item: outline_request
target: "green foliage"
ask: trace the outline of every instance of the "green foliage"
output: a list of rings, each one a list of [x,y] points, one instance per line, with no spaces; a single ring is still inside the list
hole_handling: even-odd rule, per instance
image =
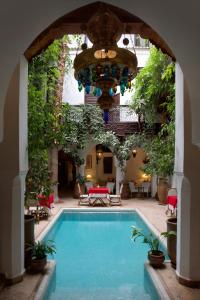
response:
[[[140,72],[136,78],[135,87],[135,92],[132,100],[131,107],[137,112],[143,115],[146,123],[151,127],[153,123],[158,122],[158,116],[160,116],[160,120],[162,124],[160,132],[157,136],[150,137],[146,135],[141,136],[142,145],[149,158],[149,163],[144,166],[143,170],[149,174],[155,174],[161,177],[165,177],[173,173],[175,145],[175,127],[174,123],[175,117],[175,87],[174,83],[175,79],[175,65],[171,61],[168,56],[164,54],[159,50],[154,47],[150,51],[150,56],[146,65]]]
[[[126,160],[130,159],[130,158],[133,148],[140,147],[143,145],[144,138],[143,135],[136,134],[128,136],[124,141],[120,141],[116,134],[115,133],[111,131],[106,131],[108,132],[103,132],[96,136],[96,142],[97,142],[106,146],[111,149],[113,153],[119,161],[119,165],[122,171],[124,170],[125,162]]]
[[[35,151],[32,151],[29,156],[29,169],[26,178],[26,180],[25,203],[29,198],[33,198],[33,193],[35,196],[36,201],[37,199],[37,195],[40,194],[47,196],[52,192],[52,186],[50,178],[50,173],[48,167],[48,154],[47,150],[35,149]]]
[[[26,201],[34,193],[36,195],[41,193],[47,196],[51,193],[51,182],[50,177],[51,175],[48,169],[48,151],[60,137],[55,114],[55,89],[60,73],[58,70],[58,62],[62,40],[55,40],[48,48],[32,60],[29,65],[29,78],[28,95],[29,99],[28,104],[28,141],[29,163],[29,170],[26,179],[26,190],[25,195]]]
[[[83,105],[75,107],[68,104],[63,104],[62,110],[62,114],[61,137],[60,143],[62,146],[64,151],[69,154],[77,166],[79,166],[84,163],[84,159],[80,159],[80,151],[85,148],[88,143],[89,139],[94,139],[99,133],[104,131],[104,126],[101,109],[97,106],[91,105]]]
[[[39,242],[41,241],[36,242],[32,245],[30,245],[30,249],[32,249],[33,253],[33,259],[42,259],[48,255],[48,254],[52,255],[56,253],[55,242],[50,240],[46,242]]]
[[[135,80],[135,90],[132,99],[131,106],[136,112],[141,114],[145,117],[145,121],[150,124],[154,124],[157,119],[158,113],[163,113],[167,106],[173,104],[175,99],[174,78],[174,72],[175,68],[174,63],[171,63],[170,58],[159,50],[154,47],[152,47],[150,51],[150,55],[148,60],[146,66],[140,71]]]
[[[156,237],[153,233],[145,234],[144,234],[142,229],[137,228],[134,226],[132,226],[132,237],[134,242],[139,238],[141,237],[143,243],[148,244],[149,247],[152,252],[157,252],[161,250],[160,248],[161,246],[159,237]],[[177,232],[171,231],[168,232],[163,232],[159,235],[162,235],[160,236],[166,238],[170,236],[175,236]]]
[[[145,143],[143,148],[148,155],[149,159],[149,162],[143,168],[144,172],[148,174],[155,174],[159,176],[160,177],[166,177],[172,174],[173,172],[174,164],[175,132],[174,123],[172,122],[168,125],[163,125],[161,130],[158,135],[149,140]]]
[[[85,177],[80,174],[79,173],[76,177],[76,182],[77,182],[81,185],[83,185],[84,184],[86,180],[85,181]]]

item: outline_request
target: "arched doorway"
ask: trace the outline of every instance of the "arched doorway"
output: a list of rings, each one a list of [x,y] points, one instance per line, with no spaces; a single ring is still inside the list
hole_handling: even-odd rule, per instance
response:
[[[70,156],[63,151],[64,150],[59,150],[58,155],[58,191],[59,197],[64,197],[71,196],[73,192],[76,179],[76,168],[74,163]]]
[[[106,186],[107,182],[111,182],[109,181],[115,182],[116,174],[116,168],[114,164],[114,159],[112,151],[107,147],[104,146],[100,144],[98,144],[92,148],[87,153],[86,157],[85,172],[85,176],[87,181],[91,181],[94,185]]]

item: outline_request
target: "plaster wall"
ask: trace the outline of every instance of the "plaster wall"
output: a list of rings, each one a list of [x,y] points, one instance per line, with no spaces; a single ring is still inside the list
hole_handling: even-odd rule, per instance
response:
[[[20,63],[16,67],[11,79],[10,84],[11,88],[9,89],[6,97],[5,116],[6,129],[4,142],[0,144],[0,176],[1,180],[0,187],[1,200],[0,221],[0,273],[4,273],[7,278],[14,278],[22,275],[24,268],[23,264],[24,258],[24,183],[28,165],[27,158],[27,80],[27,63],[24,57],[21,57]]]
[[[144,152],[141,148],[137,148],[137,154],[135,158],[134,159],[132,155],[128,161],[127,161],[126,165],[125,180],[130,181],[134,181],[140,183],[140,182],[144,180],[142,180],[142,174],[145,172],[142,172],[141,168],[143,164],[143,161],[145,157],[145,153]]]
[[[200,39],[199,31],[200,25],[199,11],[200,3],[195,0],[188,2],[170,0],[161,3],[159,0],[148,2],[145,0],[135,1],[124,0],[123,2],[119,0],[104,1],[117,6],[140,17],[162,36],[171,48],[178,60],[184,73],[188,86],[191,101],[192,123],[192,134],[193,142],[198,144],[200,140],[200,132],[198,127],[200,106],[199,95],[199,77],[200,61],[199,57]],[[89,0],[81,0],[73,1],[57,0],[59,1],[50,0],[38,1],[40,0],[31,1],[23,0],[15,2],[10,0],[1,2],[0,17],[0,34],[2,42],[0,52],[0,137],[3,138],[3,113],[6,93],[11,76],[20,56],[37,36],[54,21],[63,15],[81,6],[94,2]]]
[[[191,108],[187,84],[184,78],[181,68],[177,64],[176,69],[176,88],[177,86],[176,97],[178,103],[182,102],[184,105],[177,107],[176,116],[176,135],[178,136],[176,146],[175,158],[176,162],[175,179],[176,185],[178,192],[178,205],[177,250],[177,274],[182,280],[198,282],[200,281],[200,262],[199,258],[200,246],[200,237],[199,233],[200,223],[199,213],[200,209],[199,192],[199,181],[200,159],[200,152],[199,148],[191,143],[191,121],[190,112]],[[180,156],[181,148],[182,147],[183,154]]]

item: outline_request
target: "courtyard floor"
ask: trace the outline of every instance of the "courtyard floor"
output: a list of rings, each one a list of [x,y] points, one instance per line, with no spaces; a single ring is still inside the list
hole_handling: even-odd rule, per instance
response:
[[[136,199],[123,200],[123,205],[116,208],[123,209],[138,209],[144,216],[159,232],[166,231],[166,217],[165,213],[166,209],[166,206],[159,205],[157,201],[153,199],[144,199],[134,198]],[[170,299],[175,300],[179,299],[188,300],[192,299],[196,300],[200,299],[200,289],[194,289],[183,286],[178,283],[176,279],[176,275],[175,270],[171,267],[170,263],[166,263],[166,267],[162,269],[155,271],[159,274],[160,279],[168,294]],[[8,286],[1,289],[0,296],[0,300],[14,300],[18,299],[23,300],[28,300],[35,299],[35,293],[42,280],[42,275],[34,275],[26,274],[23,282],[17,284],[12,286]],[[35,234],[36,238],[40,235],[47,226],[55,217],[61,208],[77,208],[78,199],[68,198],[63,198],[60,202],[55,204],[55,206],[52,210],[52,215],[48,220],[40,221],[35,227]]]

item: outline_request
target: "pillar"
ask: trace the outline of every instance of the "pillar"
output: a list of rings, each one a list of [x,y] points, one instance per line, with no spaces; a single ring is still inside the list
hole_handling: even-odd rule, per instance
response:
[[[175,170],[174,179],[178,193],[178,209],[177,232],[177,269],[176,271],[179,282],[191,287],[200,286],[200,236],[199,232],[200,226],[200,203],[199,198],[200,192],[199,188],[200,160],[200,152],[196,145],[192,145],[191,126],[191,115],[189,95],[185,79],[178,63],[176,66],[176,132],[175,155]],[[198,123],[195,125],[200,127],[200,117]]]
[[[114,156],[114,162],[116,169],[116,194],[119,194],[120,190],[120,185],[121,183],[124,179],[124,173],[121,169],[119,165],[119,163],[118,159]]]
[[[24,271],[24,201],[25,179],[28,167],[27,150],[27,108],[28,64],[25,58],[21,57],[20,61],[15,70],[10,81],[6,97],[4,116],[4,138],[0,146],[0,203],[1,208],[0,211],[0,271],[11,284],[22,280]]]

